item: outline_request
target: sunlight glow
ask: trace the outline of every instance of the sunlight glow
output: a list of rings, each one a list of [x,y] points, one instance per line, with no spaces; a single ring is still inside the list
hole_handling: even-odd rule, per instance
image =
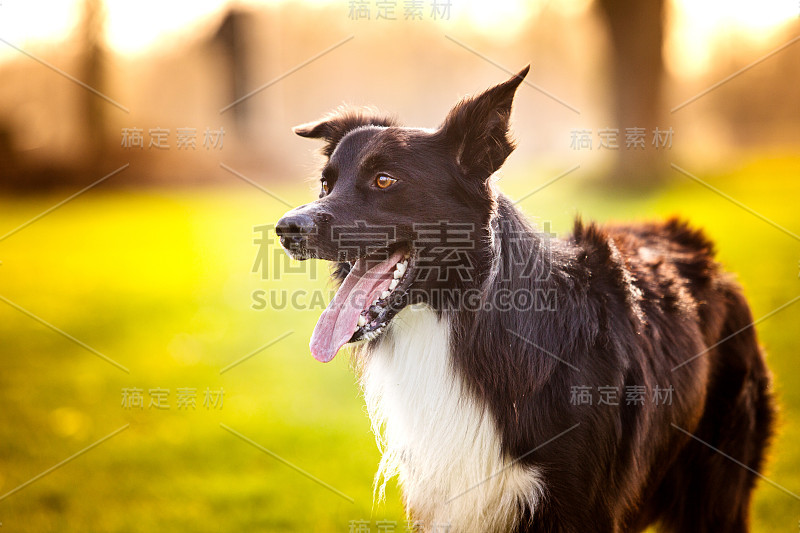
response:
[[[178,37],[183,40],[191,36],[192,29],[198,22],[212,14],[221,10],[226,3],[218,0],[194,0],[190,3],[175,2],[159,0],[140,0],[133,2],[126,0],[106,0],[107,22],[107,40],[111,48],[118,52],[125,54],[140,53],[157,45],[161,41]]]
[[[504,37],[516,35],[528,21],[535,9],[536,13],[541,7],[541,2],[527,2],[523,0],[465,0],[461,2],[454,2],[458,10],[466,13],[469,23],[482,32],[497,32],[498,37]]]
[[[75,0],[60,2],[49,2],[45,7],[34,1],[24,0],[10,1],[6,0],[0,6],[0,37],[14,45],[25,48],[34,43],[44,41],[52,42],[66,40],[79,19],[79,14],[75,7]],[[19,56],[18,52],[0,42],[0,59]]]
[[[775,29],[797,20],[800,15],[800,4],[795,0],[768,0],[757,2],[750,0],[670,0],[670,28],[665,47],[668,66],[674,73],[685,76],[695,75],[707,69],[713,59],[714,47],[733,36],[758,44],[769,39]],[[217,15],[230,5],[253,6],[288,2],[288,0],[194,0],[190,3],[159,0],[106,0],[106,41],[113,51],[127,55],[147,53],[162,44],[169,47],[192,38],[199,25]],[[47,2],[40,0],[6,0],[0,6],[0,37],[20,47],[27,47],[39,42],[57,44],[71,37],[79,21],[82,0]],[[468,24],[478,31],[499,39],[511,39],[526,28],[543,9],[557,11],[564,16],[578,15],[593,7],[593,0],[563,0],[559,2],[540,0],[451,0],[454,21]],[[306,5],[341,5],[344,14],[348,0],[301,0]],[[8,46],[1,46],[0,60],[19,54]]]
[[[800,4],[795,0],[770,0],[759,2],[751,0],[673,0],[671,8],[671,29],[665,43],[665,55],[668,68],[675,75],[689,77],[695,76],[709,69],[715,55],[715,48],[733,39],[744,40],[744,44],[762,45],[769,40],[777,28],[797,20],[800,15]]]

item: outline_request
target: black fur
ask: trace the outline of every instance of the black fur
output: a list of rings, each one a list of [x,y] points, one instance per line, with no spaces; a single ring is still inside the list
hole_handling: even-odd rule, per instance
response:
[[[747,532],[748,512],[755,475],[693,438],[691,434],[756,471],[761,469],[773,422],[770,377],[756,339],[749,308],[737,284],[716,263],[712,244],[701,232],[674,218],[662,223],[608,227],[577,221],[571,237],[556,241],[532,227],[506,197],[494,191],[488,180],[514,149],[507,129],[514,94],[528,69],[502,84],[457,104],[437,131],[402,128],[386,116],[342,110],[316,123],[295,130],[302,136],[324,138],[328,160],[322,175],[330,192],[290,213],[277,225],[283,242],[290,250],[299,226],[292,217],[310,217],[316,230],[293,249],[298,258],[317,257],[335,261],[334,276],[341,280],[351,270],[349,261],[402,247],[412,253],[413,283],[391,303],[395,313],[409,303],[423,301],[450,319],[454,371],[460,373],[472,393],[491,413],[502,438],[502,454],[542,470],[547,493],[537,509],[522,509],[517,531],[641,531],[654,522],[671,532]],[[469,246],[451,249],[466,275],[424,276],[429,267],[441,266],[442,254],[422,253],[432,242],[423,240],[419,227],[443,221],[466,225]],[[345,246],[334,234],[337,227],[359,228],[359,221],[367,227],[390,226],[384,237],[370,240],[367,247]],[[497,308],[498,296],[525,293],[543,301],[525,310]],[[626,390],[643,385],[647,397],[642,405],[626,405]],[[599,387],[616,388],[618,405],[597,405]],[[575,405],[572,394],[576,387],[590,387],[593,405]],[[672,388],[672,405],[656,404],[651,398],[656,388]],[[399,180],[385,191],[373,186],[376,174],[387,174]],[[469,306],[458,296],[477,292],[483,305]],[[444,240],[433,242],[440,249],[450,246]],[[564,436],[547,445],[542,444],[564,432]]]

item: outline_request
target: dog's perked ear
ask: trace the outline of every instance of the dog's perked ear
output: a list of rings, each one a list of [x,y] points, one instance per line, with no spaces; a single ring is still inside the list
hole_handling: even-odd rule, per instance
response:
[[[516,91],[529,71],[530,66],[526,66],[523,70],[505,82],[495,86],[476,96],[463,99],[450,111],[439,131],[465,177],[486,180],[501,166],[513,150],[515,145],[509,134],[508,128],[513,99]]]
[[[357,128],[370,125],[385,127],[398,125],[393,117],[382,114],[373,109],[342,107],[320,120],[297,126],[292,130],[301,137],[325,139],[326,143],[322,153],[327,157],[331,156],[337,145],[346,134]]]

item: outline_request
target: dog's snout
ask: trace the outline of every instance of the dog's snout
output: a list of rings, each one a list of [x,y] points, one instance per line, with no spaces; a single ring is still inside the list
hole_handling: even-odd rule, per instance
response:
[[[313,219],[310,215],[299,213],[285,216],[278,221],[275,230],[280,239],[283,246],[287,248],[301,244],[309,234],[313,233],[315,229],[315,224]]]

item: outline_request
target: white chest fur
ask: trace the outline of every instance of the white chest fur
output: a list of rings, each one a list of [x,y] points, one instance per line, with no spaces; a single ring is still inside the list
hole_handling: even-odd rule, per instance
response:
[[[533,509],[543,493],[540,474],[534,469],[524,468],[502,455],[499,436],[492,416],[467,393],[459,376],[453,371],[449,342],[449,326],[425,306],[407,307],[395,317],[381,344],[368,355],[362,376],[362,385],[373,429],[383,454],[375,482],[378,498],[382,497],[386,482],[397,474],[401,484],[407,509],[413,518],[423,523],[426,530],[458,532],[469,531],[507,531],[517,520],[519,503],[524,502]]]

